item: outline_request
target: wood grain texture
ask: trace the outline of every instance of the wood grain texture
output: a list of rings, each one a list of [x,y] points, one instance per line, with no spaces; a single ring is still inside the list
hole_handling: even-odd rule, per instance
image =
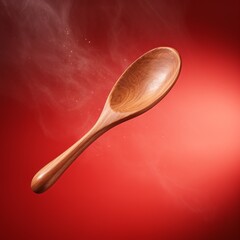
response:
[[[114,86],[107,99],[101,115],[96,123],[89,132],[73,145],[59,156],[53,160],[44,167],[33,177],[31,185],[32,190],[37,193],[41,193],[45,191],[54,184],[57,180],[79,155],[94,141],[106,131],[122,122],[137,116],[143,113],[158,103],[168,92],[174,84],[179,74],[181,66],[181,61],[179,55],[176,50],[166,47],[154,49],[146,53],[129,66],[119,79]]]
[[[140,58],[129,67],[123,74],[115,86],[112,93],[109,95],[111,96],[110,103],[111,107],[114,111],[121,112],[134,112],[138,110],[146,108],[158,99],[172,86],[179,72],[180,66],[180,60],[177,53],[173,49],[167,48],[161,48],[159,49],[155,49],[147,53]]]

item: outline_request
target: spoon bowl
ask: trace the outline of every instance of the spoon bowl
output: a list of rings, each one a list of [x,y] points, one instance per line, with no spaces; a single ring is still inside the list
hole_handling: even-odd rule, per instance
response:
[[[34,192],[41,193],[45,191],[54,184],[57,180],[79,155],[94,141],[106,131],[120,123],[144,113],[155,105],[167,94],[174,84],[180,72],[181,64],[181,60],[177,51],[172,48],[166,47],[160,47],[147,52],[130,65],[127,69],[121,76],[113,87],[107,99],[101,114],[95,125],[79,140],[64,152],[36,173],[32,180],[31,187]]]
[[[109,100],[111,109],[117,112],[141,112],[148,109],[157,102],[162,99],[165,95],[170,89],[175,81],[179,73],[181,60],[178,54],[175,49],[169,48],[157,48],[148,52],[134,62],[122,75],[116,83],[109,95]]]

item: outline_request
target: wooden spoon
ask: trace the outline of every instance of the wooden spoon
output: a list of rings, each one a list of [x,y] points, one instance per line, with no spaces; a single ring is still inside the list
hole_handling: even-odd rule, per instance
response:
[[[32,190],[37,193],[41,193],[45,191],[54,184],[57,180],[81,153],[94,141],[105,132],[115,126],[123,122],[139,115],[150,109],[162,99],[169,91],[175,82],[180,72],[181,62],[179,55],[176,50],[166,47],[160,47],[147,52],[130,65],[118,80],[112,89],[107,99],[101,115],[96,123],[89,132],[68,149],[41,169],[33,178],[31,184]]]

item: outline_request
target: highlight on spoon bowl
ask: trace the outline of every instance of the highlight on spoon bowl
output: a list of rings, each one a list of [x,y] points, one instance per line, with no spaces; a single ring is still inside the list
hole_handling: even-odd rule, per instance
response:
[[[160,47],[149,51],[132,63],[120,77],[113,87],[107,99],[100,116],[95,125],[79,140],[64,152],[36,173],[32,180],[31,185],[32,190],[37,193],[42,193],[52,186],[57,180],[80,154],[94,141],[105,132],[120,123],[135,117],[147,111],[159,102],[170,90],[176,81],[180,72],[181,64],[181,60],[179,54],[175,49],[168,47]]]

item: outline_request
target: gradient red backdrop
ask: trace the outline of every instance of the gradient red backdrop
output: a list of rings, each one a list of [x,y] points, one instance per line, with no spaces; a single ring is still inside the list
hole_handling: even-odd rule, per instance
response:
[[[126,1],[63,1],[38,0],[22,1],[12,0],[8,1],[0,0],[0,57],[1,151],[1,239],[153,239],[236,240],[240,239],[240,93],[240,13],[240,1],[166,1]],[[146,51],[158,46],[169,46],[178,49],[182,59],[182,70],[178,81],[168,95],[155,107],[144,115],[118,126],[104,135],[85,151],[62,177],[53,188],[40,196],[30,190],[31,179],[38,170],[81,137],[96,121],[107,96],[117,78],[129,64]]]

